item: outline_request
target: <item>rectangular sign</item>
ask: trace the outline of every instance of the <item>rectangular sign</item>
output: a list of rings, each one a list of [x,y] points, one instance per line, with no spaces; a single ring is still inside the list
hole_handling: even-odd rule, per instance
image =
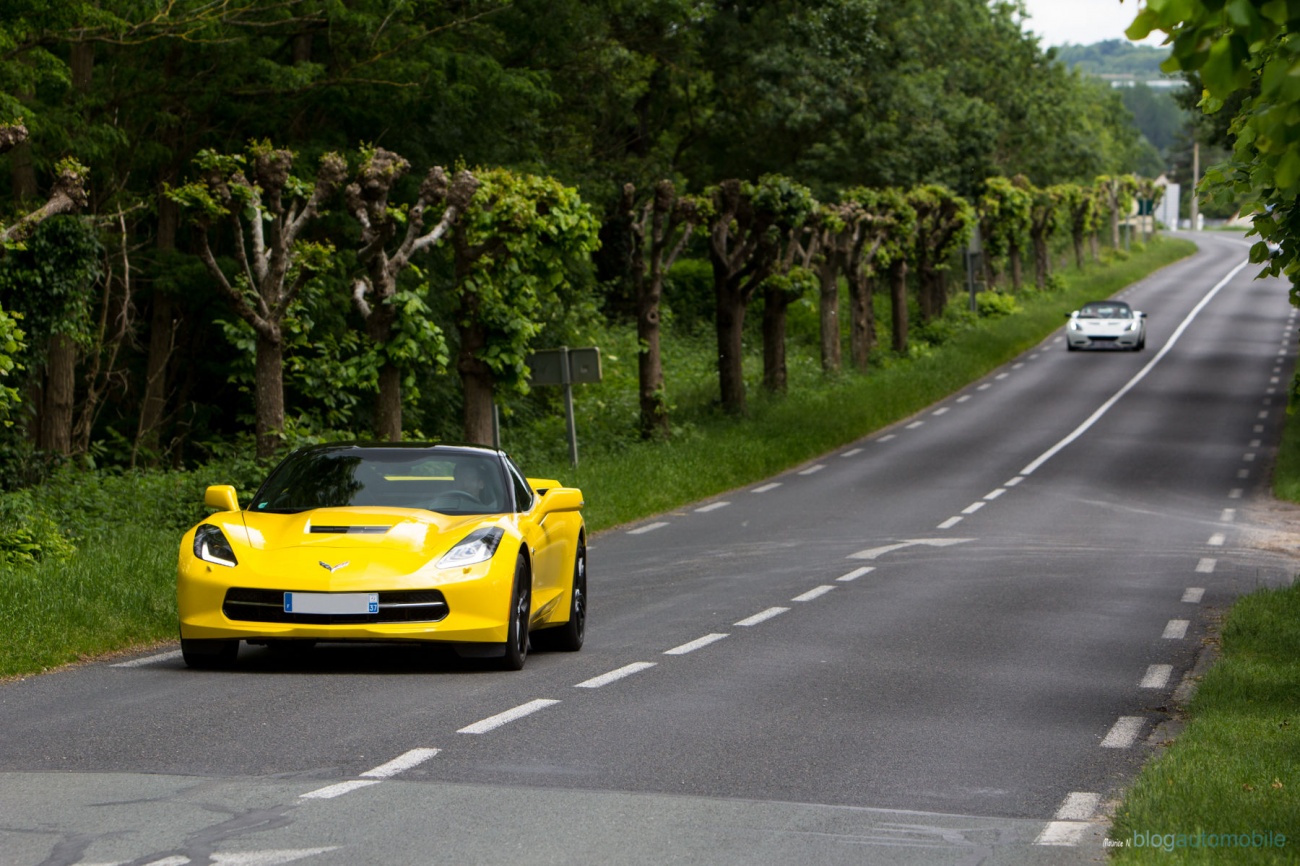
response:
[[[526,362],[530,370],[529,384],[535,386],[556,386],[565,384],[565,359],[568,363],[568,384],[583,384],[600,382],[602,377],[600,362],[600,353],[597,347],[570,349],[565,348],[544,350],[531,354]]]

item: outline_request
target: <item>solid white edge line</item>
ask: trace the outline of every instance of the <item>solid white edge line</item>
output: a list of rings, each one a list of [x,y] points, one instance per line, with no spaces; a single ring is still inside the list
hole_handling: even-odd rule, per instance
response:
[[[809,590],[795,597],[791,600],[795,602],[804,602],[813,600],[835,589],[833,585],[822,585]]]
[[[728,633],[712,633],[665,651],[663,654],[674,655],[683,655],[689,653],[718,641],[728,636]]]
[[[756,625],[781,614],[788,611],[790,608],[782,607],[772,607],[734,623],[737,626],[751,626]]]
[[[835,579],[838,582],[850,582],[875,570],[874,567],[860,567]]]
[[[508,723],[531,714],[560,702],[553,699],[536,699],[501,713],[486,718],[458,730],[458,733],[475,734],[480,734],[488,732]]]
[[[576,688],[598,688],[644,670],[654,667],[658,663],[646,662],[635,662],[593,678],[586,680],[575,685]]]
[[[398,757],[361,774],[360,778],[389,778],[421,764],[439,754],[439,748],[418,748],[409,751]]]
[[[1130,716],[1122,716],[1114,724],[1100,744],[1103,748],[1127,748],[1132,746],[1136,741],[1145,723],[1144,717]]]
[[[358,779],[335,784],[300,795],[300,799],[331,799],[356,790],[373,785],[379,784],[379,780],[370,780]]]
[[[168,661],[173,659],[180,658],[182,654],[180,650],[175,650],[133,660],[111,664],[110,667],[121,668],[127,668],[138,667]]]
[[[1227,283],[1250,263],[1248,259],[1235,267],[1212,288],[1191,311],[1152,359],[1133,377],[1073,431],[1033,461],[1019,473],[1023,476],[1030,475],[1058,453],[1085,433],[1125,395],[1137,385],[1171,350],[1191,323]]]

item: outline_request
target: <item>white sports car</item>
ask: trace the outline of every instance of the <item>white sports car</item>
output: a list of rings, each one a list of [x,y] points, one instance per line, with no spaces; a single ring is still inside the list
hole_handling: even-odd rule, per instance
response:
[[[1146,333],[1145,313],[1134,310],[1126,303],[1121,301],[1098,301],[1087,303],[1080,309],[1069,314],[1069,322],[1066,329],[1067,347],[1070,351],[1085,349],[1110,349],[1139,351],[1144,348]]]

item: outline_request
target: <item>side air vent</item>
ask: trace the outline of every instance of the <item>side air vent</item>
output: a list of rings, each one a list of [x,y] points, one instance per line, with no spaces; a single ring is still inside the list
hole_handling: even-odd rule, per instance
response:
[[[390,530],[392,526],[366,525],[340,526],[323,525],[311,525],[309,532],[313,534],[384,534]]]

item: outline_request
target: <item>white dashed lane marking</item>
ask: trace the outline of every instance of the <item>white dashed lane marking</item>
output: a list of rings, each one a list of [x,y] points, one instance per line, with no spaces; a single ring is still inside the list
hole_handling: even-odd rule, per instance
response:
[[[1206,574],[1213,573],[1217,565],[1217,559],[1213,558],[1201,558],[1198,563],[1195,569],[1196,573],[1204,573]]]
[[[797,602],[804,602],[813,600],[835,589],[833,585],[822,585],[809,590],[793,598],[792,601]]]
[[[723,639],[729,635],[725,633],[711,633],[695,640],[686,643],[665,651],[664,654],[671,655],[683,655],[704,647]]]
[[[861,567],[847,573],[835,579],[839,582],[850,582],[875,570],[874,567]]]
[[[1185,638],[1190,624],[1190,620],[1179,619],[1175,619],[1168,622],[1162,634],[1162,638],[1167,639],[1180,640]]]
[[[1119,718],[1102,741],[1100,745],[1105,748],[1129,748],[1135,743],[1145,723],[1144,717],[1130,716],[1125,716]]]
[[[359,789],[379,784],[379,780],[351,780],[322,788],[300,795],[301,799],[331,799]]]
[[[1140,688],[1157,689],[1163,688],[1167,685],[1172,674],[1172,665],[1164,664],[1158,664],[1149,666],[1139,685]]]
[[[941,530],[949,529],[955,526],[964,519],[960,516],[954,516],[939,524],[937,528]]]
[[[1214,533],[1207,541],[1207,545],[1210,546],[1220,547],[1224,545],[1226,540],[1226,535],[1223,533]]]
[[[694,509],[698,513],[707,513],[729,506],[731,503],[727,501],[720,501]]]
[[[439,754],[439,748],[418,748],[409,751],[395,759],[361,774],[361,778],[389,778],[427,761]]]
[[[655,522],[650,524],[636,528],[637,529],[628,530],[628,534],[638,535],[647,533],[669,525],[667,522]]]
[[[751,626],[756,625],[781,614],[788,611],[790,608],[782,607],[772,607],[734,623],[737,626]]]
[[[1181,600],[1185,603],[1201,603],[1206,589],[1198,587],[1190,587],[1185,590]]]
[[[826,468],[824,464],[817,464],[797,473],[801,476],[806,476],[814,474]]]
[[[983,501],[973,503],[962,510],[962,515],[968,515],[973,514],[983,508],[988,503]]]
[[[599,688],[634,674],[656,666],[656,663],[646,662],[635,662],[604,674],[584,681],[574,686],[578,688]]]
[[[553,699],[537,699],[484,719],[458,730],[458,733],[475,734],[483,734],[516,720],[520,719],[559,702]]]
[[[751,492],[756,493],[764,493],[775,489],[781,486],[781,482],[772,482],[756,488]]]
[[[1034,844],[1048,846],[1078,846],[1082,840],[1083,835],[1091,825],[1091,821],[1100,803],[1100,795],[1095,793],[1072,792],[1067,797],[1055,816],[1056,820],[1049,822],[1036,839]]]

